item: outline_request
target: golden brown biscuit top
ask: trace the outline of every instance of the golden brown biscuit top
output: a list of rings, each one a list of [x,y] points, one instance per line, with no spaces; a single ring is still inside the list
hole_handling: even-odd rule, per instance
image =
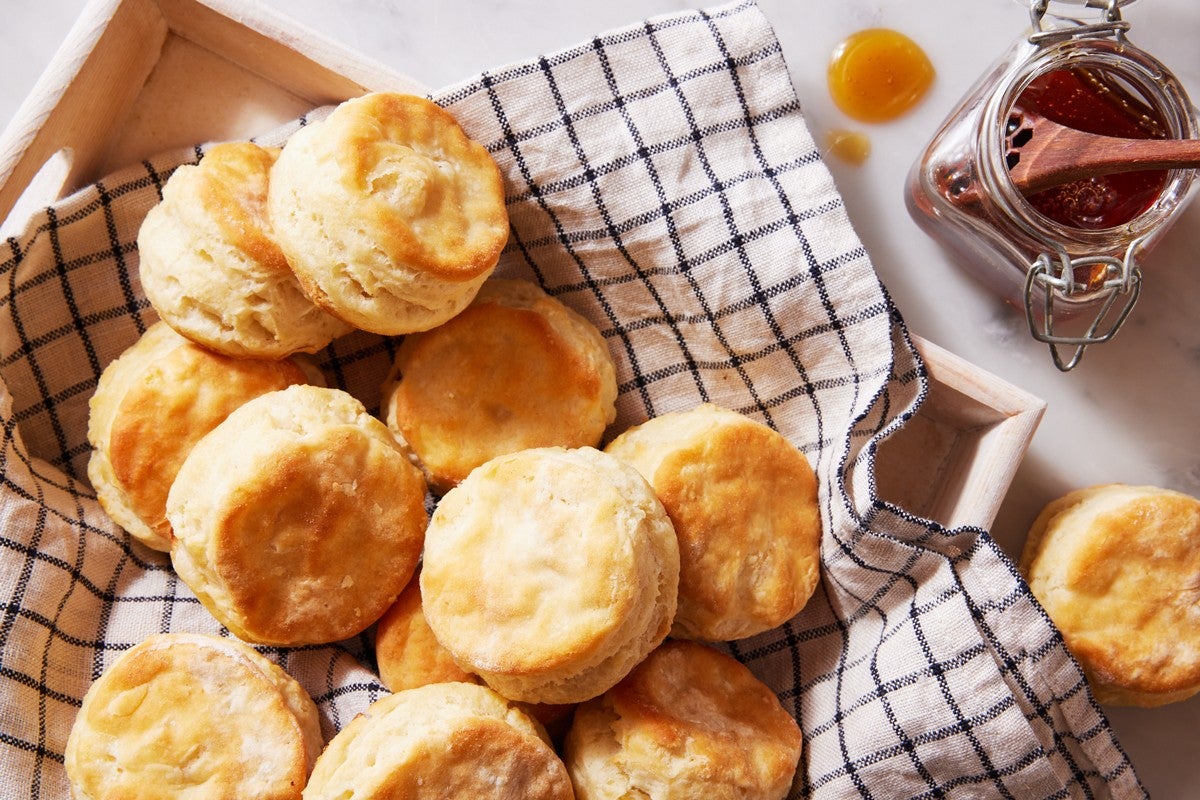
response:
[[[757,618],[786,619],[813,593],[818,577],[820,528],[815,475],[801,453],[781,436],[763,425],[745,424],[719,427],[705,440],[665,458],[653,483],[674,521],[681,544],[681,581],[690,602],[719,618],[738,608],[738,613]]]
[[[681,558],[680,605],[674,632],[679,636],[716,641],[746,637],[783,623],[803,607],[819,582],[821,528],[816,477],[804,454],[776,431],[745,416],[708,403],[687,411],[662,415],[619,436],[605,450],[628,461],[645,474],[669,513],[679,538]]]
[[[648,487],[637,473],[594,450],[545,448],[501,456],[483,465],[442,499],[427,530],[421,582],[425,613],[433,630],[459,661],[475,669],[512,675],[538,674],[562,664],[576,662],[607,646],[633,612],[650,556],[641,526],[647,511],[630,500],[640,492],[655,504]]]
[[[346,429],[328,433],[321,441],[297,442],[277,455],[268,474],[227,507],[227,514],[209,545],[218,555],[220,570],[239,610],[285,641],[301,641],[303,637],[342,638],[328,633],[320,637],[323,624],[342,612],[358,591],[348,592],[358,584],[396,584],[389,572],[399,560],[411,566],[411,561],[381,550],[374,559],[352,550],[362,544],[351,529],[368,523],[358,511],[363,500],[356,489],[370,480],[372,503],[383,497],[402,499],[406,517],[419,494],[412,489],[418,480],[406,471],[391,469],[388,462],[397,460],[387,450],[370,444],[361,448],[359,432]],[[337,461],[328,474],[314,472],[311,465],[325,461]],[[376,619],[383,607],[361,617],[360,629]],[[392,514],[382,514],[375,524],[392,525]],[[313,614],[313,609],[327,604],[329,613]]]
[[[1046,610],[1062,631],[1069,647],[1101,682],[1139,693],[1166,694],[1200,688],[1200,500],[1178,492],[1150,487],[1107,485],[1074,491],[1047,506],[1036,522],[1022,557],[1022,568]]]
[[[621,721],[612,727],[620,742],[625,760],[653,773],[658,765],[679,760],[689,765],[688,771],[698,768],[717,784],[763,787],[789,782],[796,769],[801,749],[801,735],[797,723],[782,707],[773,692],[740,662],[710,647],[686,640],[668,640],[608,693],[607,698]]]
[[[176,570],[213,614],[244,640],[274,644],[301,644],[337,641],[360,632],[382,615],[404,588],[417,565],[426,520],[424,477],[409,461],[387,428],[344,391],[310,386],[295,386],[259,397],[241,407],[195,446],[180,471],[168,497],[168,514],[175,531],[171,557]]]
[[[224,239],[266,269],[279,272],[289,272],[291,268],[269,229],[266,205],[270,169],[281,151],[277,148],[268,148],[248,141],[221,143],[209,148],[196,166],[185,165],[177,169],[164,188],[164,208],[184,216],[201,215],[215,221]]]
[[[473,468],[496,456],[529,448],[596,446],[615,413],[615,372],[602,338],[586,321],[528,282],[493,279],[486,283],[470,307],[432,331],[407,335],[398,351],[394,369],[399,376],[386,397],[388,424],[399,430],[420,459],[434,487],[442,493],[461,481]]]
[[[372,229],[381,232],[383,250],[405,255],[405,261],[422,264],[426,272],[450,279],[468,280],[493,268],[509,234],[500,170],[482,145],[470,140],[451,114],[424,97],[379,91],[344,102],[323,122],[321,135],[339,161],[340,172],[351,195],[365,196],[364,213],[373,219]]]
[[[288,697],[278,679],[249,648],[203,636],[170,634],[150,637],[123,655],[95,682],[85,698],[67,745],[67,769],[77,797],[199,798],[298,799],[321,740],[314,706],[297,710],[295,697]]]
[[[123,383],[125,390],[112,416],[107,451],[114,476],[124,490],[130,507],[169,548],[171,530],[164,513],[167,495],[180,466],[196,442],[246,401],[265,393],[308,381],[304,371],[290,359],[276,362],[236,359],[213,353],[177,335],[162,323],[156,323],[147,334],[147,343],[158,352]],[[162,340],[162,348],[153,343]]]

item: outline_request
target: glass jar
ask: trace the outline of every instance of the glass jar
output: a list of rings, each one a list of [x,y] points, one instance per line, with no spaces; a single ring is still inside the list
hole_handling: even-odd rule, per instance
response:
[[[1196,112],[1178,80],[1164,65],[1126,39],[1129,24],[1121,19],[1119,0],[1105,1],[1098,22],[1064,19],[1046,26],[1047,0],[1030,0],[1033,29],[986,72],[944,122],[910,172],[905,199],[915,221],[982,282],[1025,313],[1032,337],[1049,345],[1056,366],[1065,372],[1078,364],[1085,347],[1112,339],[1132,310],[1142,281],[1139,263],[1179,215],[1192,193],[1194,170],[1182,169],[1093,178],[1054,190],[1076,207],[1117,209],[1120,201],[1134,200],[1130,181],[1137,180],[1146,203],[1120,215],[1066,216],[1046,195],[1023,196],[1009,177],[1009,159],[1019,158],[1019,136],[1030,97],[1040,97],[1043,112],[1056,104],[1065,108],[1082,98],[1072,113],[1084,118],[1059,121],[1094,132],[1146,138],[1197,138]],[[1101,108],[1107,119],[1086,118]],[[1117,132],[1136,125],[1143,130]]]

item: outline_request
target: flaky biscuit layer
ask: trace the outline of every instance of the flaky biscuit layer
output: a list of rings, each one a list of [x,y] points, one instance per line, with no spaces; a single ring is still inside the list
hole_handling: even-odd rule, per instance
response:
[[[277,148],[265,148],[251,142],[230,142],[212,146],[197,165],[182,165],[174,171],[163,186],[163,200],[148,212],[138,233],[139,276],[146,295],[161,318],[185,336],[216,351],[238,357],[277,359],[299,352],[313,353],[352,328],[315,305],[304,293],[270,227],[266,207],[269,172],[279,153]]]

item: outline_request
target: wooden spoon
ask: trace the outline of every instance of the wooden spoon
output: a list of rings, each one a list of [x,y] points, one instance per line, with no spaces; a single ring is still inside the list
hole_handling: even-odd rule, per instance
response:
[[[1027,195],[1052,187],[1100,175],[1134,171],[1200,167],[1200,139],[1129,139],[1088,133],[1059,124],[1039,115],[1024,112],[1015,122],[1010,122],[1007,157],[1010,179],[1021,193]]]

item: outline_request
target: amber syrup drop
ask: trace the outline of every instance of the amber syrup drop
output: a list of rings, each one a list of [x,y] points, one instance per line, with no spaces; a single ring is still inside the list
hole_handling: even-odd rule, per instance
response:
[[[893,120],[909,111],[924,97],[935,77],[935,71],[928,57],[919,45],[901,32],[885,28],[872,28],[856,32],[840,43],[831,55],[827,75],[830,94],[836,105],[850,117],[863,122],[877,123]]]

